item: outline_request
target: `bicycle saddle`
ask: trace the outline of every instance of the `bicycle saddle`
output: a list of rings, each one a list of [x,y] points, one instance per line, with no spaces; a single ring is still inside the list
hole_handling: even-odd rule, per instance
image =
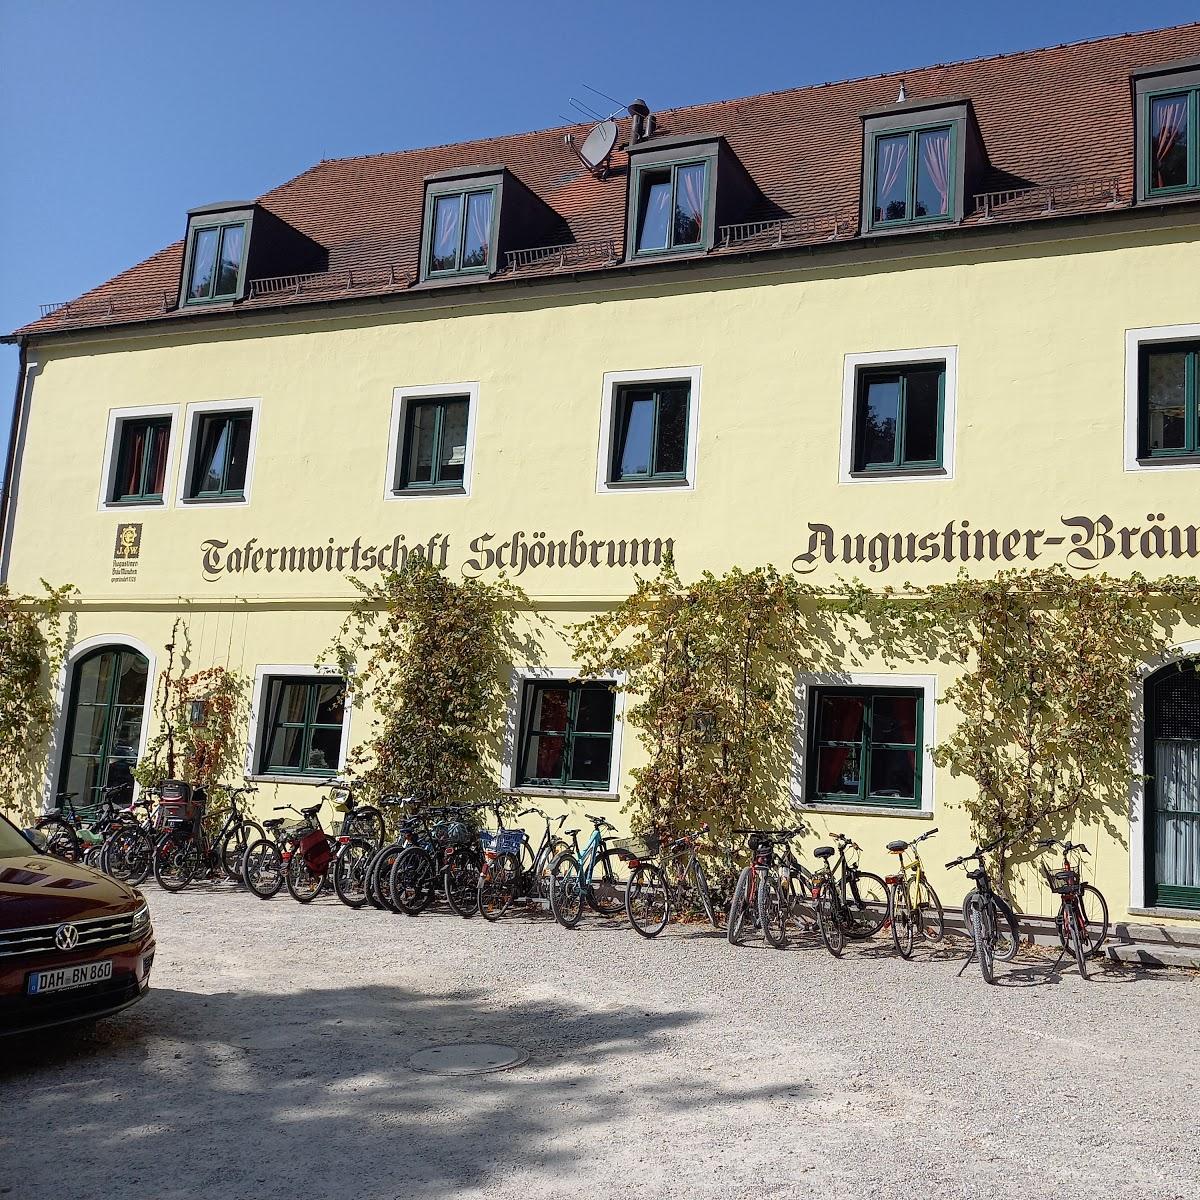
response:
[[[565,829],[561,832],[566,836],[573,836],[579,834],[580,830],[577,828],[573,829]]]
[[[968,878],[978,881],[986,878],[986,871],[982,868],[977,868],[966,872]]]
[[[274,818],[263,821],[263,828],[268,830],[282,827],[285,823],[285,818]]]
[[[815,857],[826,860],[832,857],[835,852],[834,848],[829,846],[818,846],[813,852]]]
[[[306,807],[300,810],[303,815],[307,817],[312,817],[316,815],[323,805],[323,801],[312,806]]]
[[[887,844],[886,849],[892,853],[900,853],[909,848],[910,842],[903,840],[893,840]]]

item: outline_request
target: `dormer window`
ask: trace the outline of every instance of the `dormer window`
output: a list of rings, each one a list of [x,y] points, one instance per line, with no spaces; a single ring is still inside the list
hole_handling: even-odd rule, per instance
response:
[[[199,228],[193,234],[191,265],[187,289],[188,303],[235,298],[238,293],[246,242],[246,226],[243,221],[229,224]]]
[[[434,200],[428,273],[432,275],[487,270],[490,258],[494,201],[494,189],[438,195]]]
[[[1141,202],[1175,199],[1194,199],[1200,191],[1200,60],[1193,59],[1149,68],[1138,73],[1134,80],[1136,137],[1138,162],[1136,197]]]
[[[966,195],[976,186],[987,159],[967,99],[904,101],[864,115],[862,230],[866,233],[901,232],[915,228],[955,224],[962,220]]]
[[[945,220],[950,212],[952,183],[953,133],[951,126],[945,125],[874,137],[874,188],[872,208],[872,225],[911,223],[929,220]]]
[[[636,248],[637,254],[696,248],[702,246],[707,205],[707,161],[676,164],[661,168],[645,168],[639,174],[639,201]]]

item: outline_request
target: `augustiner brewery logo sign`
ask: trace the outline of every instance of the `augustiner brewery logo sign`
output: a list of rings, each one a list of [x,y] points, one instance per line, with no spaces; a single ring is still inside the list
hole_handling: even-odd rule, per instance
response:
[[[401,570],[414,557],[424,558],[444,569],[452,556],[450,535],[438,532],[423,542],[410,542],[404,534],[398,534],[387,544],[368,544],[360,536],[347,544],[339,544],[334,537],[309,545],[262,544],[255,536],[240,545],[214,537],[201,543],[201,562],[204,578],[211,582],[226,576],[284,573],[355,574]],[[674,550],[673,538],[588,539],[583,530],[574,530],[566,537],[555,537],[543,531],[530,533],[519,531],[502,536],[487,532],[470,539],[462,566],[464,576],[475,577],[489,571],[503,571],[515,578],[532,569],[558,569],[572,571],[619,567],[659,567]]]
[[[116,529],[111,578],[111,582],[135,582],[140,555],[143,524],[134,522],[125,522],[118,525]]]
[[[905,532],[842,533],[826,523],[809,522],[807,547],[793,558],[792,569],[804,575],[824,564],[853,567],[864,566],[872,573],[882,573],[894,566],[940,562],[950,564],[1038,562],[1044,559],[1064,561],[1068,567],[1083,571],[1118,561],[1148,561],[1196,557],[1200,550],[1200,529],[1195,525],[1168,524],[1164,513],[1149,513],[1143,526],[1118,526],[1110,516],[1062,516],[1056,527],[1044,529],[977,529],[966,519],[949,520],[943,528],[919,533]]]

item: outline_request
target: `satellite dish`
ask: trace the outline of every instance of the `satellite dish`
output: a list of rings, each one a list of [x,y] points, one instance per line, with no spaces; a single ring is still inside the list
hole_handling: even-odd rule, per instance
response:
[[[615,147],[619,132],[617,122],[610,118],[595,125],[588,134],[577,153],[589,170],[598,170],[605,166]]]

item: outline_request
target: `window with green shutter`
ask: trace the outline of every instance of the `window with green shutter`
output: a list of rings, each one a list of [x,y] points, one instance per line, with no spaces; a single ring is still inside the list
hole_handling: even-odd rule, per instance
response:
[[[1139,350],[1139,457],[1155,459],[1200,455],[1200,340],[1144,344]]]
[[[527,680],[523,688],[519,751],[516,779],[517,786],[608,791],[611,785],[612,749],[615,707],[615,690],[607,683]]]
[[[335,774],[340,767],[346,700],[346,685],[344,679],[328,677],[267,676],[263,684],[263,724],[260,732],[258,772],[265,775],[327,776]]]

